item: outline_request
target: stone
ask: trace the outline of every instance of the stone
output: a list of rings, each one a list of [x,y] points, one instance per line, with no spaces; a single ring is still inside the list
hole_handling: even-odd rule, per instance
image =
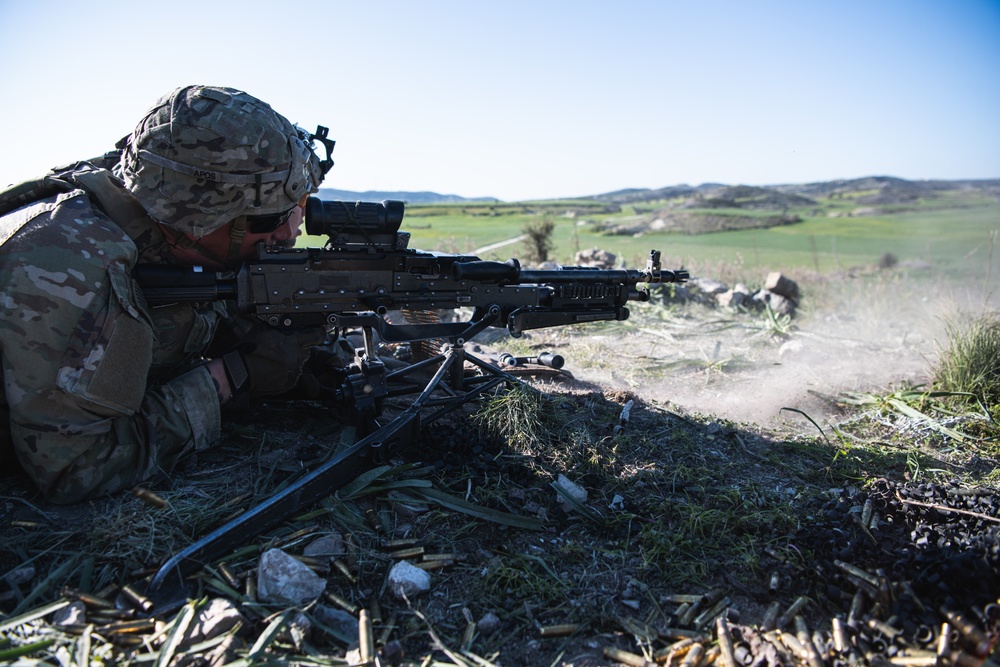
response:
[[[493,634],[500,628],[501,622],[498,616],[492,612],[488,612],[477,622],[477,628],[485,637]]]
[[[581,504],[585,503],[588,498],[588,492],[581,486],[571,481],[564,474],[559,474],[556,481],[556,485],[572,498]],[[557,501],[566,506],[571,505],[562,494],[557,492]]]
[[[342,538],[339,534],[331,533],[331,534],[321,537],[308,544],[303,551],[303,555],[309,557],[336,557],[344,554],[344,547]]]
[[[398,598],[411,597],[430,590],[431,578],[429,573],[422,569],[417,567],[406,561],[400,561],[390,570],[388,579],[389,587]]]
[[[325,588],[326,582],[303,563],[279,549],[271,549],[263,554],[260,559],[257,578],[258,594],[262,600],[277,603],[297,605],[309,603],[319,596]]]
[[[315,607],[313,614],[316,621],[321,624],[343,642],[349,644],[358,644],[359,638],[358,619],[346,611],[325,605],[320,604]]]
[[[770,272],[765,280],[764,289],[770,292],[781,296],[797,304],[800,298],[800,294],[799,287],[796,282],[786,277],[780,272]]]
[[[81,625],[85,624],[86,610],[85,604],[81,601],[75,600],[65,607],[56,611],[53,615],[53,625],[57,625],[61,626],[68,625]]]
[[[249,626],[247,620],[234,605],[231,601],[224,598],[214,598],[198,611],[181,645],[184,648],[216,637],[230,631],[239,623],[245,628]]]
[[[582,250],[576,253],[574,259],[576,265],[608,269],[614,267],[617,260],[616,256],[608,251],[596,248]]]

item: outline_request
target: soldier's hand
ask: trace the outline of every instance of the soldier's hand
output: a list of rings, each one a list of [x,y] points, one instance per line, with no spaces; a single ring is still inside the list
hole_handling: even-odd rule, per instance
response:
[[[231,385],[234,393],[246,388],[251,396],[272,396],[285,393],[295,388],[306,362],[310,356],[310,347],[323,343],[328,335],[324,328],[318,327],[296,329],[278,328],[260,324],[246,334],[240,341],[235,350],[244,366],[246,375],[245,386],[239,380],[239,369],[234,369],[233,352],[224,356]]]

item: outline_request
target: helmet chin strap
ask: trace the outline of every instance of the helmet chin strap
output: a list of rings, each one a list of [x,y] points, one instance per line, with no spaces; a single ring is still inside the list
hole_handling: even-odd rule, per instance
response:
[[[246,233],[247,220],[246,216],[239,216],[233,222],[230,231],[230,244],[229,249],[228,264],[235,265],[240,263],[242,259],[240,253]]]

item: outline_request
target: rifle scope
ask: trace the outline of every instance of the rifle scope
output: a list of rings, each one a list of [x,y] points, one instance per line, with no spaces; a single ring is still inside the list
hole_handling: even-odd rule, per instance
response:
[[[404,217],[404,201],[388,200],[380,202],[350,202],[335,200],[324,200],[314,197],[309,197],[305,209],[305,225],[307,233],[311,235],[324,235],[332,237],[347,235],[369,235],[396,234]]]

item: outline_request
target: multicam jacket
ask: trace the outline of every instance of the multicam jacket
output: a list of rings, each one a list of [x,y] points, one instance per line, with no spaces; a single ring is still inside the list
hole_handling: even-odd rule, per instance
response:
[[[220,409],[215,387],[207,369],[194,363],[204,353],[225,313],[220,304],[194,308],[185,304],[149,310],[130,274],[136,262],[167,263],[167,244],[159,228],[112,173],[85,162],[48,174],[39,198],[0,217],[0,411],[0,447],[12,448],[23,467],[49,500],[63,504],[124,488],[169,469],[186,453],[207,447],[219,436]]]

